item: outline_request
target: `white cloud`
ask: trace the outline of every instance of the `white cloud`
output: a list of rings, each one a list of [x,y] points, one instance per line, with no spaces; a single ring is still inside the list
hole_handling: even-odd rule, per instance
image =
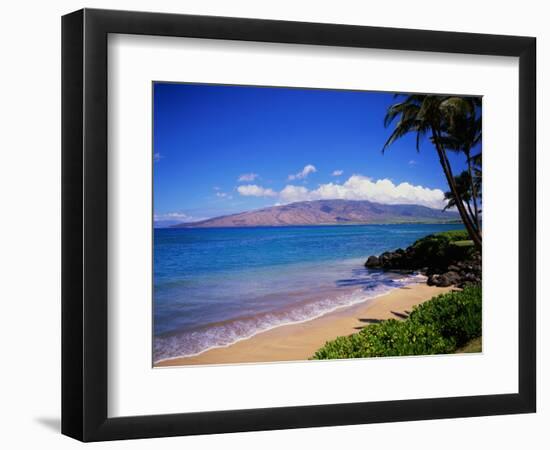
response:
[[[182,212],[168,212],[160,214],[155,213],[153,217],[155,222],[179,223],[188,222],[193,222],[203,220],[206,218],[202,217],[196,217],[186,214]]]
[[[342,175],[343,174],[343,170],[335,170],[332,172],[332,176],[333,176],[337,177]]]
[[[336,183],[332,182],[320,185],[315,189],[309,189],[305,187],[291,184],[287,185],[279,192],[256,185],[248,185],[238,186],[237,191],[244,196],[267,197],[277,197],[277,201],[282,204],[304,201],[336,199],[357,200],[368,200],[374,202],[386,204],[416,204],[438,209],[442,209],[445,204],[443,191],[439,189],[432,189],[418,185],[413,185],[407,182],[395,184],[389,179],[374,180],[362,175],[352,175],[343,183]]]
[[[439,189],[432,189],[404,182],[397,185],[388,179],[373,180],[361,175],[354,175],[342,184],[336,183],[330,183],[319,185],[317,189],[310,190],[303,186],[288,185],[278,192],[255,185],[238,186],[237,190],[243,196],[270,197],[278,197],[279,202],[284,203],[329,199],[364,200],[387,204],[416,204],[441,209],[445,204],[443,191]]]
[[[154,216],[155,220],[168,219],[186,219],[190,217],[186,214],[178,212],[168,212],[170,213],[160,214],[155,214]]]
[[[279,194],[280,199],[284,203],[292,203],[292,202],[308,200],[313,199],[311,196],[312,192],[303,186],[287,185]]]
[[[221,198],[227,199],[231,199],[233,198],[232,195],[231,195],[227,193],[218,191],[217,193],[216,191],[216,197]]]
[[[157,162],[164,157],[158,152],[154,153],[154,155],[153,159],[156,163]]]
[[[259,177],[259,175],[255,173],[247,173],[240,175],[238,179],[239,182],[251,182],[255,180],[255,179]]]
[[[408,163],[410,166],[414,166],[418,164],[416,160],[412,159],[413,160],[409,160]]]
[[[277,193],[271,189],[262,187],[257,185],[242,185],[238,186],[237,190],[240,194],[244,196],[267,197],[273,197],[277,196]]]
[[[317,171],[316,167],[313,165],[309,164],[304,167],[302,171],[296,174],[292,174],[288,176],[288,180],[303,179],[305,179],[309,174],[314,173]]]
[[[154,213],[154,221],[190,221],[194,220],[194,218],[184,213],[178,212],[167,212],[169,213],[158,214]]]

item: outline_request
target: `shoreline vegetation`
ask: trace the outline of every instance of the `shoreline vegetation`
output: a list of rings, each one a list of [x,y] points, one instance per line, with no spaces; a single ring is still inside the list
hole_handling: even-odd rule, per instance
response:
[[[459,352],[480,352],[482,327],[481,254],[475,249],[473,241],[469,240],[467,231],[456,230],[432,234],[418,240],[407,248],[383,253],[379,256],[370,255],[365,263],[365,267],[373,269],[419,272],[427,276],[427,284],[431,286],[446,287],[454,286],[457,290],[434,297],[419,305],[415,305],[410,313],[400,321],[393,319],[374,324],[351,335],[340,337],[327,343],[314,354],[313,359],[335,359],[394,356],[445,354]]]
[[[341,337],[327,343],[314,354],[313,359],[340,359],[394,356],[430,355],[455,353],[460,349],[469,345],[471,341],[481,337],[482,306],[481,301],[481,287],[477,285],[470,285],[461,290],[442,294],[414,307],[404,320],[389,319],[369,326],[352,335]]]
[[[343,308],[306,322],[284,325],[258,334],[225,347],[213,348],[197,355],[162,360],[155,363],[154,367],[220,364],[275,362],[320,359],[332,359],[481,352],[481,267],[478,260],[479,255],[472,244],[464,241],[465,231],[448,231],[430,235],[420,239],[406,249],[383,253],[375,260],[371,255],[365,264],[369,269],[408,272],[421,272],[427,276],[427,283],[414,284],[399,288],[361,304]],[[448,272],[455,272],[456,276],[449,276]],[[433,263],[427,266],[427,260]]]

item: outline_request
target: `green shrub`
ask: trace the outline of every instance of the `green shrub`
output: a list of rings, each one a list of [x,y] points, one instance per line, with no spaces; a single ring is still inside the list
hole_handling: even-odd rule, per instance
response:
[[[463,291],[455,291],[440,295],[414,308],[407,321],[419,324],[429,324],[435,326],[439,334],[446,338],[451,338],[455,340],[457,346],[463,345],[468,341],[473,338],[481,335],[482,315],[481,288],[479,285],[465,287]]]
[[[474,250],[473,245],[464,245],[469,239],[468,233],[464,230],[453,230],[429,235],[416,241],[411,247],[412,251],[411,257],[414,267],[430,267],[434,269],[444,270],[453,262],[465,260],[471,257]]]
[[[338,359],[389,356],[422,355],[451,353],[472,339],[481,335],[481,286],[467,286],[463,291],[455,291],[440,295],[414,308],[409,317],[403,321],[398,321],[393,319],[367,326],[358,333],[345,337],[340,337],[327,343],[314,354],[313,359]]]

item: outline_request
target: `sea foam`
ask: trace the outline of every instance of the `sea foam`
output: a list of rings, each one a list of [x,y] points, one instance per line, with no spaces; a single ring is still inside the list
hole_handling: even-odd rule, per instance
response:
[[[278,327],[301,323],[315,319],[340,309],[367,302],[388,293],[397,288],[424,281],[425,277],[419,274],[397,276],[378,273],[370,279],[362,278],[351,278],[347,280],[340,280],[345,292],[341,293],[334,291],[329,294],[326,293],[317,298],[312,294],[312,300],[303,301],[280,310],[240,317],[197,327],[191,330],[178,331],[155,337],[154,343],[153,356],[155,363],[164,360],[198,355],[214,348],[226,347],[264,332]]]

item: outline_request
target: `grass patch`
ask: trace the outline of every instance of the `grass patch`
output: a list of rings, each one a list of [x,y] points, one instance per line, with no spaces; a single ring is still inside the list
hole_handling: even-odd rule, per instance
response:
[[[482,352],[482,336],[475,338],[470,341],[465,345],[457,350],[456,353],[478,353]]]
[[[469,236],[468,232],[464,229],[465,230],[452,230],[436,233],[433,236],[443,237],[444,238],[451,242],[457,241],[468,240]]]
[[[401,322],[393,319],[370,325],[355,334],[330,341],[315,353],[312,359],[340,359],[391,356],[424,355],[452,353],[464,346],[473,339],[481,336],[481,289],[479,285],[465,287],[463,291],[455,291],[440,295],[414,308],[409,317]]]
[[[461,241],[456,241],[452,242],[452,245],[460,247],[473,247],[474,245],[474,244],[473,240],[459,240]]]

